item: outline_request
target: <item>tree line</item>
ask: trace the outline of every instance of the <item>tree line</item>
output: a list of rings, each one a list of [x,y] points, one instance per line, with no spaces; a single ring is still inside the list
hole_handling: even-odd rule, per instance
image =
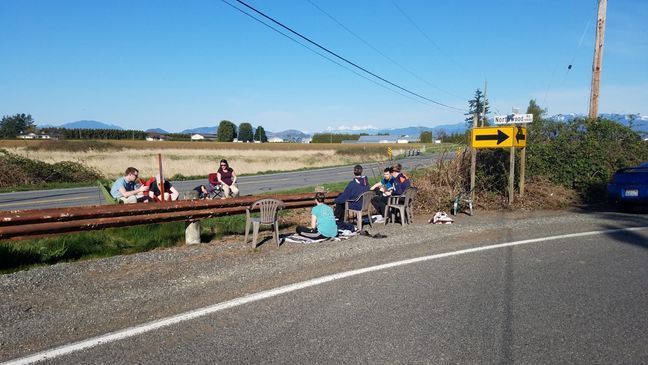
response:
[[[42,134],[46,134],[53,138],[70,139],[101,139],[124,140],[143,140],[150,134],[144,131],[137,130],[101,129],[72,129],[53,127],[38,128],[35,123],[31,115],[22,113],[11,116],[4,116],[0,121],[0,138],[5,139],[12,139],[22,135],[34,132],[38,132]],[[265,130],[262,126],[257,126],[255,130],[250,123],[242,123],[237,127],[234,123],[225,120],[220,122],[217,132],[218,141],[225,142],[232,142],[236,137],[239,141],[248,142],[258,141],[265,142],[268,140]],[[167,139],[179,141],[190,140],[191,135],[184,133],[170,133],[165,135]]]
[[[242,142],[251,142],[258,141],[264,143],[268,141],[268,139],[265,130],[262,126],[257,126],[255,130],[252,125],[246,122],[242,123],[237,127],[233,122],[226,120],[222,120],[217,129],[217,140],[220,142],[231,142],[235,139]]]

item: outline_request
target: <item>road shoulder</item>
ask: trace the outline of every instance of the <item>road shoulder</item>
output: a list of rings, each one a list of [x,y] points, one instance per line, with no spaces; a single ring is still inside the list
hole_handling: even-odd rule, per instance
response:
[[[172,315],[268,289],[330,274],[414,257],[518,240],[570,233],[648,225],[648,216],[600,212],[542,211],[537,212],[503,212],[481,213],[473,217],[458,216],[454,225],[431,225],[424,222],[430,217],[417,217],[418,223],[404,227],[397,225],[378,226],[370,231],[387,235],[382,239],[359,237],[340,242],[327,242],[308,245],[287,243],[278,248],[269,241],[255,250],[243,244],[240,236],[221,242],[157,250],[138,254],[54,265],[1,276],[0,322],[3,329],[0,335],[0,361]]]

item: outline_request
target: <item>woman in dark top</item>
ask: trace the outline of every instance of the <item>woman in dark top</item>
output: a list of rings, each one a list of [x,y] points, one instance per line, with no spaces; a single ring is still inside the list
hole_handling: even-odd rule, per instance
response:
[[[223,198],[232,197],[237,197],[239,194],[239,190],[236,184],[237,177],[233,169],[229,167],[227,160],[223,159],[220,162],[220,166],[217,172],[217,176],[218,180],[221,184],[224,194]]]

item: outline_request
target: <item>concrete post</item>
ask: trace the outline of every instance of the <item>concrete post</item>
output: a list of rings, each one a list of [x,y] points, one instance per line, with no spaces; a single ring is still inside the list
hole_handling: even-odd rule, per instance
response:
[[[200,234],[201,232],[201,228],[200,221],[190,221],[186,223],[185,236],[185,244],[189,245],[190,244],[197,244],[201,243],[201,238]]]

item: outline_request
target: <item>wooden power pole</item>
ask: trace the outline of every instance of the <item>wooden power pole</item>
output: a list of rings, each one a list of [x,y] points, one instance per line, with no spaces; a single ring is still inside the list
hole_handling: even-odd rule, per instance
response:
[[[592,70],[592,79],[590,99],[589,110],[589,119],[595,119],[598,115],[598,105],[600,81],[600,77],[602,65],[602,60],[604,40],[605,30],[606,16],[607,0],[598,0],[598,11],[596,33],[594,56]]]

